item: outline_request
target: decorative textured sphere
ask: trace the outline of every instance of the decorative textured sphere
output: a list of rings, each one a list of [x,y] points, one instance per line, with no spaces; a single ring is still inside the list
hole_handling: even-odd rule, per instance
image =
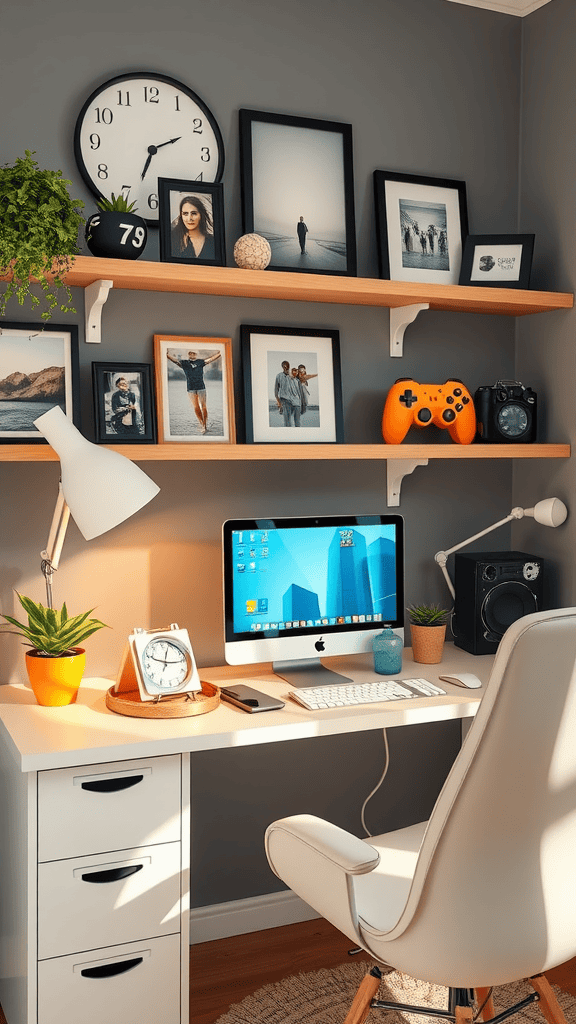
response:
[[[269,242],[263,237],[257,234],[252,233],[241,236],[236,242],[233,251],[235,262],[241,269],[262,270],[266,268],[270,262],[272,253]]]

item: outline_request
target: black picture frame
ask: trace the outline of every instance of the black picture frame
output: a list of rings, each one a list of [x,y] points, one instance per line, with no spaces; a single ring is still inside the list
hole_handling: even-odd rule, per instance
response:
[[[37,323],[0,321],[0,444],[20,443],[47,444],[47,440],[33,424],[34,420],[57,404],[78,428],[80,424],[79,362],[78,353],[78,327],[74,324],[55,324],[51,321],[44,326]]]
[[[469,231],[465,181],[377,170],[373,174],[379,269],[381,279],[452,284],[459,283],[464,241]]]
[[[459,283],[463,285],[524,289],[529,288],[535,238],[535,234],[487,234],[485,235],[470,235],[465,239]]]
[[[160,177],[158,181],[159,199],[160,256],[161,262],[170,262],[188,265],[217,266],[225,266],[225,237],[223,187],[222,183],[207,183],[191,180],[164,178]],[[204,246],[197,257],[180,246],[185,244],[189,248],[181,221],[181,207],[188,198],[192,199],[207,224]],[[178,229],[178,223],[181,228],[181,237]]]
[[[268,270],[321,274],[337,276],[355,276],[357,271],[353,171],[352,125],[344,123],[269,112],[241,109],[239,113],[242,210],[243,232],[264,235],[273,251]],[[307,230],[299,240],[297,226],[302,218]]]
[[[339,331],[327,329],[250,325],[241,325],[240,331],[243,374],[245,443],[343,443],[343,419],[341,381]],[[288,362],[290,371],[303,365],[305,379],[300,385],[301,402],[299,416],[293,413],[298,403],[291,403],[290,416],[283,410],[285,405],[277,395],[277,381],[284,372],[283,362]]]
[[[150,444],[156,442],[156,421],[152,371],[151,365],[146,363],[112,362],[92,362],[95,427],[95,439],[97,443],[114,444]],[[128,385],[127,389],[117,387],[121,377],[125,379]],[[122,393],[127,397],[117,401],[116,396]]]

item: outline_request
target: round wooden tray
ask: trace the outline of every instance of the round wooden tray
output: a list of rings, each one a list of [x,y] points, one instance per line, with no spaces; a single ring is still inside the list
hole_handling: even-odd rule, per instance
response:
[[[113,712],[128,716],[154,719],[183,718],[206,713],[217,708],[220,702],[220,688],[209,682],[202,680],[202,690],[197,692],[178,696],[167,696],[158,701],[141,701],[138,690],[116,693],[113,686],[106,692],[106,706]]]

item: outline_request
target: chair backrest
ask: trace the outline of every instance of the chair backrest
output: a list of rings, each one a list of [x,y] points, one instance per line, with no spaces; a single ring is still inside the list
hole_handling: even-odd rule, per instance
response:
[[[383,944],[414,949],[430,963],[429,980],[458,985],[496,984],[531,975],[576,955],[576,607],[532,614],[511,625],[500,643],[487,690],[461,750],[435,806],[424,837],[408,901],[394,931],[380,934]],[[459,981],[443,981],[437,971],[449,961]],[[385,955],[377,938],[377,922],[368,922],[372,945]],[[474,961],[476,980],[465,981],[467,967]]]

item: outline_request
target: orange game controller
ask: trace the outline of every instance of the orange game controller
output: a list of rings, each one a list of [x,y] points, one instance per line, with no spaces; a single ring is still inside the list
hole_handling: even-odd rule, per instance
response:
[[[470,444],[474,439],[476,432],[476,418],[473,400],[466,386],[458,379],[449,379],[442,385],[420,384],[409,378],[399,378],[388,392],[382,419],[382,431],[385,442],[389,444],[398,444],[402,442],[411,426],[426,427],[432,423],[441,428],[448,429],[451,439],[458,444]]]

